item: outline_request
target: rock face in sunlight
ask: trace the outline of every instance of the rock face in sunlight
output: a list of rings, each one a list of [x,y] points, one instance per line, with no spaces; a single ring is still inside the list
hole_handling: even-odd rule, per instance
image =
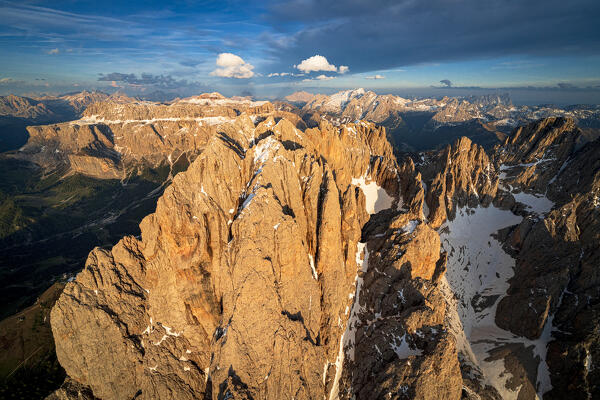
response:
[[[311,398],[352,393],[352,383],[343,373],[354,361],[343,358],[355,343],[346,339],[345,333],[356,328],[348,323],[363,265],[359,254],[361,231],[375,207],[388,214],[396,239],[408,251],[403,260],[389,266],[410,282],[411,273],[431,280],[439,258],[439,239],[428,226],[416,227],[420,216],[397,210],[400,176],[384,131],[368,123],[350,124],[339,130],[327,124],[301,132],[289,120],[268,118],[256,125],[244,114],[220,128],[186,172],[178,175],[159,201],[156,212],[142,221],[142,239],[126,237],[110,251],[97,249],[90,255],[85,269],[66,290],[53,311],[52,318],[59,359],[73,380],[90,387],[99,398],[133,397],[139,392],[146,398],[193,398],[211,394],[215,397]],[[438,308],[439,315],[407,327],[399,320],[388,326],[389,334],[400,335],[390,348],[403,348],[402,337],[409,338],[420,328],[438,330],[423,347],[429,361],[411,366],[404,361],[396,367],[406,371],[433,368],[441,351],[456,361],[453,344],[443,332],[443,307]],[[460,377],[456,363],[454,384],[443,386],[453,398],[460,390]],[[418,287],[406,296],[416,302],[412,307],[416,316],[421,295]],[[433,245],[427,255],[420,254],[418,248],[432,241]],[[395,380],[392,385],[409,385],[414,380]],[[99,344],[110,352],[97,349]]]
[[[142,220],[140,237],[126,236],[111,249],[93,249],[82,272],[66,288],[50,314],[58,358],[69,377],[54,398],[72,398],[76,390],[104,399],[142,398],[397,399],[511,399],[560,398],[570,392],[582,397],[598,395],[598,281],[600,201],[600,142],[586,142],[572,120],[546,120],[520,129],[490,153],[465,137],[441,150],[396,160],[385,129],[361,120],[336,126],[324,120],[309,129],[298,116],[274,109],[271,104],[210,94],[178,101],[168,105],[98,103],[86,110],[84,119],[64,125],[32,128],[31,148],[54,143],[71,167],[120,175],[128,162],[159,162],[195,148],[195,157],[187,171],[177,174],[158,201],[156,211]],[[75,157],[104,158],[90,149],[119,152],[113,165],[92,167]],[[312,104],[333,108],[367,95],[353,92],[340,99],[311,97]],[[43,165],[46,156],[29,151]]]
[[[88,105],[80,119],[59,124],[27,127],[30,139],[15,156],[36,163],[48,171],[67,164],[72,172],[103,179],[123,179],[139,169],[166,164],[171,166],[181,159],[187,162],[193,159],[216,133],[218,125],[232,122],[242,111],[254,118],[260,118],[274,109],[269,102],[254,102],[242,99],[228,99],[216,93],[174,101],[169,105],[119,98],[109,98]],[[299,119],[292,116],[291,121]]]

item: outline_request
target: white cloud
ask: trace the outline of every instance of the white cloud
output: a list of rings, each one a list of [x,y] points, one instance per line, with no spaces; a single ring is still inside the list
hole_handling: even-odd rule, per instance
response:
[[[316,55],[302,61],[299,65],[295,65],[295,68],[305,73],[309,73],[315,71],[329,71],[334,72],[338,70],[335,65],[330,64],[326,58],[320,55]]]
[[[386,77],[381,75],[377,74],[373,76],[366,76],[365,79],[372,79],[376,80],[381,79],[386,79],[384,78]]]
[[[340,65],[339,68],[339,72],[340,74],[344,74],[349,71],[349,67],[348,66]]]
[[[6,78],[0,78],[0,84],[5,84],[14,82],[14,80],[13,79],[9,77],[4,77]]]
[[[48,51],[47,50],[47,54],[52,55],[57,54],[59,53],[59,49],[57,48],[53,48],[55,49],[52,49]]]
[[[290,75],[290,73],[288,72],[284,72],[280,73],[271,73],[266,76],[269,77],[274,77],[281,76],[281,77]]]
[[[240,57],[231,53],[220,53],[217,58],[216,63],[218,68],[210,73],[211,76],[226,77],[230,78],[245,79],[251,78],[255,75],[253,71],[254,66],[246,62]]]
[[[303,82],[309,82],[313,81],[320,80],[322,81],[335,79],[335,77],[333,76],[327,76],[322,74],[312,79],[306,78],[308,79],[303,79]]]

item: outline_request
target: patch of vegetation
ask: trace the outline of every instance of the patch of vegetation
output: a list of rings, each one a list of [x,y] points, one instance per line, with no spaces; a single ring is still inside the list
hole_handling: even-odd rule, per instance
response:
[[[0,382],[0,398],[5,399],[43,399],[60,387],[66,376],[65,372],[58,362],[55,352],[51,351],[34,365],[22,367],[9,378]]]
[[[0,399],[42,399],[60,386],[65,377],[65,373],[57,361],[50,324],[50,310],[58,298],[64,287],[64,283],[56,283],[43,293],[35,304],[27,308],[20,313],[0,321]]]
[[[64,273],[75,273],[81,269],[89,252],[94,248],[114,245],[123,235],[139,235],[139,223],[143,217],[155,211],[157,198],[162,194],[162,185],[169,176],[170,166],[166,163],[155,169],[144,168],[141,164],[131,174],[131,178],[126,181],[97,179],[78,174],[64,176],[65,170],[46,174],[34,165],[6,157],[0,157],[0,289],[3,294],[3,301],[0,305],[0,318],[14,313],[35,301],[36,297]],[[188,163],[182,162],[178,167],[179,171],[186,170]]]
[[[65,176],[66,169],[45,173],[33,164],[0,156],[0,289],[2,300],[0,306],[0,338],[0,398],[15,399],[43,398],[62,385],[65,375],[56,358],[49,320],[50,310],[62,290],[64,280],[81,270],[90,251],[97,246],[104,247],[113,246],[123,235],[139,235],[139,223],[145,216],[155,211],[157,198],[161,195],[171,171],[171,165],[165,164],[152,170],[139,165],[126,181],[97,179],[77,174]],[[173,173],[184,171],[190,163],[183,156],[173,169]]]

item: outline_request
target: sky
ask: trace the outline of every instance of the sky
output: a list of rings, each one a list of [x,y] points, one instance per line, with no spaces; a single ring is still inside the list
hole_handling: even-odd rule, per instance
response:
[[[259,98],[279,98],[298,90],[325,93],[359,87],[408,97],[480,94],[495,92],[509,93],[517,103],[600,103],[600,0],[340,0],[244,1],[232,0],[210,1],[177,0],[164,2],[150,0],[56,1],[0,1],[0,94],[56,94],[83,90],[122,91],[132,95],[147,95],[159,91],[172,95],[185,96],[215,91],[228,95],[250,95]]]

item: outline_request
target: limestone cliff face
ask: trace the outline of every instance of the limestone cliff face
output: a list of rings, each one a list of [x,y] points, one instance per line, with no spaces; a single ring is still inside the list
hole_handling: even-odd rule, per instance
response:
[[[448,218],[454,219],[457,207],[476,207],[480,204],[484,206],[488,206],[495,197],[498,184],[498,177],[484,149],[480,146],[471,142],[468,138],[463,137],[452,145],[447,147],[437,155],[435,159],[420,166],[424,174],[429,177],[430,182],[427,192],[426,201],[429,209],[428,218],[432,227],[437,228]]]
[[[132,99],[121,101],[111,98],[89,104],[79,120],[58,124],[28,127],[30,139],[16,156],[33,162],[49,170],[67,165],[71,171],[102,179],[116,179],[123,178],[138,166],[156,167],[162,164],[171,165],[181,157],[193,159],[217,131],[220,124],[231,122],[243,112],[256,119],[274,110],[270,103],[227,99],[214,95],[181,100],[168,105],[148,102],[139,102]],[[289,119],[300,123],[299,117]],[[281,111],[277,116],[290,114]],[[77,97],[74,101],[85,101]]]
[[[67,288],[53,310],[52,323],[59,360],[73,380],[90,388],[95,396],[105,399],[140,398],[296,398],[351,397],[370,398],[369,385],[359,389],[354,380],[367,381],[371,367],[359,364],[353,377],[342,374],[355,362],[343,356],[356,344],[359,351],[361,334],[350,340],[350,318],[356,318],[352,297],[361,291],[362,270],[370,252],[380,258],[380,240],[367,235],[368,253],[362,254],[361,229],[375,210],[389,207],[393,238],[407,253],[388,267],[398,285],[409,285],[411,303],[386,315],[387,327],[379,332],[397,336],[397,346],[407,345],[428,355],[413,367],[409,360],[393,361],[393,343],[387,347],[386,362],[375,373],[385,376],[391,367],[404,372],[431,371],[440,363],[438,352],[457,365],[453,343],[443,331],[443,306],[434,284],[423,283],[435,276],[439,257],[439,240],[432,230],[419,222],[420,215],[396,209],[401,178],[384,130],[366,122],[335,128],[328,124],[302,132],[286,118],[276,122],[272,115],[256,125],[245,114],[228,123],[221,125],[186,172],[177,175],[158,203],[156,212],[142,220],[140,239],[126,237],[110,250],[96,249],[90,254],[85,268]],[[411,384],[422,398],[433,398],[436,391],[457,399],[461,390],[458,368],[447,371],[455,380],[421,390],[418,384],[434,378],[402,379],[384,384],[377,390]],[[417,330],[438,331],[423,342]],[[422,283],[410,284],[411,277],[421,277]],[[374,199],[388,199],[384,207]]]
[[[111,108],[107,113],[136,118],[136,123],[105,119],[60,132],[54,128],[38,144],[47,146],[55,133],[73,168],[92,169],[83,158],[82,147],[94,161],[116,148],[114,130],[121,129],[131,151],[127,157],[158,161],[170,151],[187,151],[199,140],[195,158],[186,172],[177,174],[158,202],[156,211],[141,222],[141,237],[125,237],[111,249],[94,249],[76,280],[69,284],[50,315],[58,358],[70,377],[55,398],[70,398],[74,390],[104,399],[138,398],[399,399],[434,399],[561,398],[572,392],[582,398],[598,396],[598,289],[600,182],[600,140],[590,142],[569,119],[547,119],[518,129],[490,154],[464,137],[442,150],[396,161],[384,129],[370,122],[358,121],[337,126],[323,120],[310,129],[297,116],[246,100],[233,100],[210,94],[175,102],[171,105],[126,104],[119,114]],[[160,130],[187,123],[173,118],[170,107],[194,119],[180,135]],[[137,125],[158,131],[162,142],[136,138]],[[206,126],[195,119],[216,118],[219,122]],[[483,319],[484,337],[476,330]],[[116,166],[126,158],[114,156]]]

